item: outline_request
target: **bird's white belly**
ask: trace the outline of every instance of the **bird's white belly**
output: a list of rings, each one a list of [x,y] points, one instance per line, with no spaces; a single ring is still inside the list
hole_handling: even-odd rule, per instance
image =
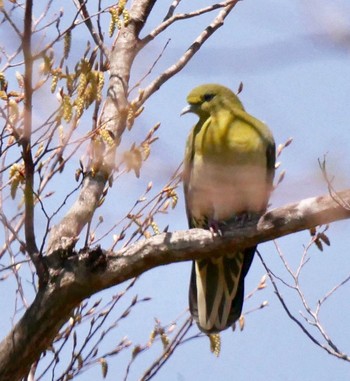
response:
[[[236,214],[247,212],[261,212],[265,209],[269,191],[266,181],[266,167],[252,164],[241,165],[221,165],[217,163],[210,163],[197,160],[194,166],[195,170],[191,174],[190,186],[188,190],[191,215],[195,218],[200,218],[204,216],[223,221],[233,217]]]

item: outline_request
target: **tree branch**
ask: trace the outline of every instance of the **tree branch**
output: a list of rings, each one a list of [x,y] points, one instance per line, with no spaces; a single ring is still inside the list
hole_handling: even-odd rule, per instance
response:
[[[95,293],[137,276],[155,267],[181,261],[220,256],[221,251],[242,249],[263,242],[334,221],[350,218],[350,211],[345,209],[331,197],[330,195],[306,199],[268,212],[256,223],[241,227],[232,227],[221,236],[214,237],[210,231],[199,229],[160,234],[116,252],[106,252],[98,248],[83,251],[65,259],[59,251],[49,258],[48,264],[52,277],[46,288],[39,291],[33,303],[10,333],[0,344],[0,380],[5,381],[15,381],[27,374],[32,364],[54,339],[60,328],[69,317],[70,311],[84,299]],[[344,202],[350,203],[350,189],[338,193]]]
[[[22,155],[25,167],[25,186],[24,190],[25,208],[25,219],[24,221],[25,229],[26,249],[36,269],[39,280],[39,287],[46,283],[48,275],[47,270],[44,265],[41,254],[38,250],[35,237],[34,222],[34,170],[35,168],[32,155],[31,139],[32,129],[32,106],[33,90],[32,86],[33,68],[33,61],[31,49],[32,23],[32,18],[33,0],[27,0],[25,8],[23,43],[23,51],[25,67],[24,80],[24,120],[23,135],[21,139],[22,149]]]
[[[78,10],[81,14],[83,18],[83,20],[89,31],[94,41],[99,48],[103,53],[107,60],[109,59],[109,52],[105,45],[104,44],[103,40],[100,35],[96,30],[91,20],[91,18],[86,5],[88,3],[84,0],[74,0],[74,2]]]
[[[151,41],[164,31],[170,26],[177,21],[182,20],[188,19],[202,15],[213,11],[217,9],[226,7],[231,5],[235,5],[239,0],[230,0],[220,3],[214,4],[198,10],[192,12],[186,13],[181,13],[169,16],[169,14],[165,17],[164,21],[160,24],[150,33],[144,38],[143,38],[141,42],[143,46]]]
[[[138,41],[138,36],[155,2],[148,0],[136,1],[130,11],[130,20],[127,27],[122,28],[116,39],[115,43],[110,55],[110,74],[108,92],[98,123],[98,131],[106,131],[107,135],[102,133],[94,135],[91,147],[91,158],[90,169],[84,178],[83,185],[78,198],[58,225],[51,230],[47,251],[48,255],[59,249],[68,249],[73,247],[82,230],[91,219],[102,195],[107,181],[114,168],[115,162],[115,153],[125,129],[129,105],[127,99],[130,71],[135,57],[139,50]],[[104,136],[115,137],[111,143]]]
[[[205,28],[199,36],[195,39],[191,45],[178,61],[167,69],[143,90],[134,102],[137,109],[155,92],[168,80],[184,68],[191,59],[205,42],[216,30],[222,26],[225,20],[239,0],[233,0],[224,3],[224,7],[215,18],[210,25]],[[140,42],[140,48],[144,46],[148,41],[152,39],[152,35],[150,35]],[[160,25],[167,25],[167,21]],[[159,33],[162,31],[156,31],[152,33]],[[221,3],[217,6],[222,7]]]
[[[214,237],[210,231],[201,229],[192,229],[188,231],[180,231],[156,235],[144,241],[139,242],[115,253],[108,253],[108,264],[102,282],[106,282],[105,288],[113,282],[122,282],[155,267],[181,261],[217,256],[224,251],[231,250],[240,250],[264,242],[314,227],[318,225],[327,224],[339,220],[350,218],[350,211],[345,209],[336,202],[332,197],[327,195],[303,200],[299,202],[269,211],[255,224],[251,223],[241,227],[232,226],[231,230],[225,231],[222,237],[218,236]],[[350,189],[339,193],[344,202],[350,202]]]

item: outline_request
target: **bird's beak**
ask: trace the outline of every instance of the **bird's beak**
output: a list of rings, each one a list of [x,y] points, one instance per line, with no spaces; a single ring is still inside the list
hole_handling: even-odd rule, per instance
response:
[[[181,112],[180,115],[181,116],[187,113],[194,112],[195,112],[194,107],[193,105],[189,105],[185,107],[184,107]]]

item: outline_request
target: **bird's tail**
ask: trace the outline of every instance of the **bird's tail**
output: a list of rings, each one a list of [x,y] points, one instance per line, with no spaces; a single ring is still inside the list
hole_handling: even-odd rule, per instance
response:
[[[244,278],[247,273],[252,262],[256,247],[252,247],[241,252],[226,255],[217,258],[200,260],[193,262],[189,294],[190,312],[201,330],[206,333],[215,333],[223,330],[231,326],[240,317],[242,309],[244,297]]]

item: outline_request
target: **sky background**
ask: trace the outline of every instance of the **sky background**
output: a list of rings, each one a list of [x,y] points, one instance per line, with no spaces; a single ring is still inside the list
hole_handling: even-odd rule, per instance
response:
[[[280,170],[286,170],[285,179],[271,197],[272,208],[328,192],[317,161],[326,155],[329,172],[334,176],[337,189],[349,188],[350,146],[350,3],[344,0],[330,2],[325,0],[294,1],[276,0],[256,1],[246,0],[238,3],[222,28],[217,31],[182,71],[162,87],[146,104],[145,110],[131,131],[125,133],[120,151],[145,134],[155,123],[160,122],[159,139],[153,146],[151,159],[144,164],[139,180],[131,173],[115,183],[98,215],[103,214],[106,226],[113,225],[117,215],[123,216],[151,178],[155,188],[163,185],[182,160],[186,138],[197,117],[193,115],[180,116],[181,109],[185,106],[187,93],[197,85],[210,82],[221,83],[236,91],[241,81],[244,86],[240,97],[247,111],[267,124],[273,132],[277,145],[293,136],[293,143],[282,153]],[[219,359],[211,354],[207,338],[193,340],[180,347],[154,379],[172,381],[204,380],[267,380],[274,381],[287,380],[320,381],[349,379],[350,364],[331,356],[313,344],[287,316],[268,282],[267,287],[245,303],[244,311],[249,311],[267,300],[268,307],[247,315],[244,332],[228,330],[222,333],[222,347]],[[108,338],[106,348],[126,336],[135,344],[146,342],[157,318],[165,325],[186,311],[191,263],[181,263],[152,270],[142,276],[128,293],[116,313],[120,314],[136,293],[140,298],[150,296],[151,301],[137,305],[128,318],[123,320]],[[310,260],[302,272],[301,286],[312,309],[322,296],[350,274],[350,256],[349,220],[332,224],[327,232],[332,244],[321,252],[313,245],[309,251]],[[135,61],[131,82],[135,82],[146,73],[170,37],[170,43],[146,83],[176,61],[213,16],[209,15],[177,23],[152,43]],[[350,355],[350,285],[346,284],[326,302],[321,311],[320,318],[326,330],[341,350]],[[296,268],[311,236],[307,231],[277,240],[278,244],[291,267]],[[175,210],[157,220],[161,229],[170,224],[170,232],[187,228],[182,190],[179,188],[179,202]],[[289,279],[272,241],[258,247],[269,267],[284,280]],[[128,380],[137,380],[161,351],[161,344],[157,342],[149,352],[140,355],[132,366]],[[110,360],[107,380],[122,380],[131,351],[126,351]],[[10,281],[8,293],[0,298],[0,307],[5,316],[1,319],[0,329],[7,333],[11,325],[13,297]],[[254,290],[265,271],[257,256],[246,279],[246,292]],[[150,30],[162,20],[171,1],[158,1],[144,33]],[[304,323],[299,312],[302,308],[300,301],[289,288],[282,287],[281,291],[292,312]],[[76,379],[82,381],[101,378],[101,370],[97,365]],[[178,11],[190,10],[206,1],[184,2]],[[85,44],[85,30],[83,26],[73,42],[77,46]],[[107,299],[126,287],[121,285],[98,295]],[[55,186],[58,195],[67,193],[64,182]],[[112,244],[112,234],[101,242],[106,248]],[[72,164],[72,175],[78,164],[78,156]],[[63,7],[70,7],[70,2],[63,2]],[[194,326],[191,333],[198,331]]]

